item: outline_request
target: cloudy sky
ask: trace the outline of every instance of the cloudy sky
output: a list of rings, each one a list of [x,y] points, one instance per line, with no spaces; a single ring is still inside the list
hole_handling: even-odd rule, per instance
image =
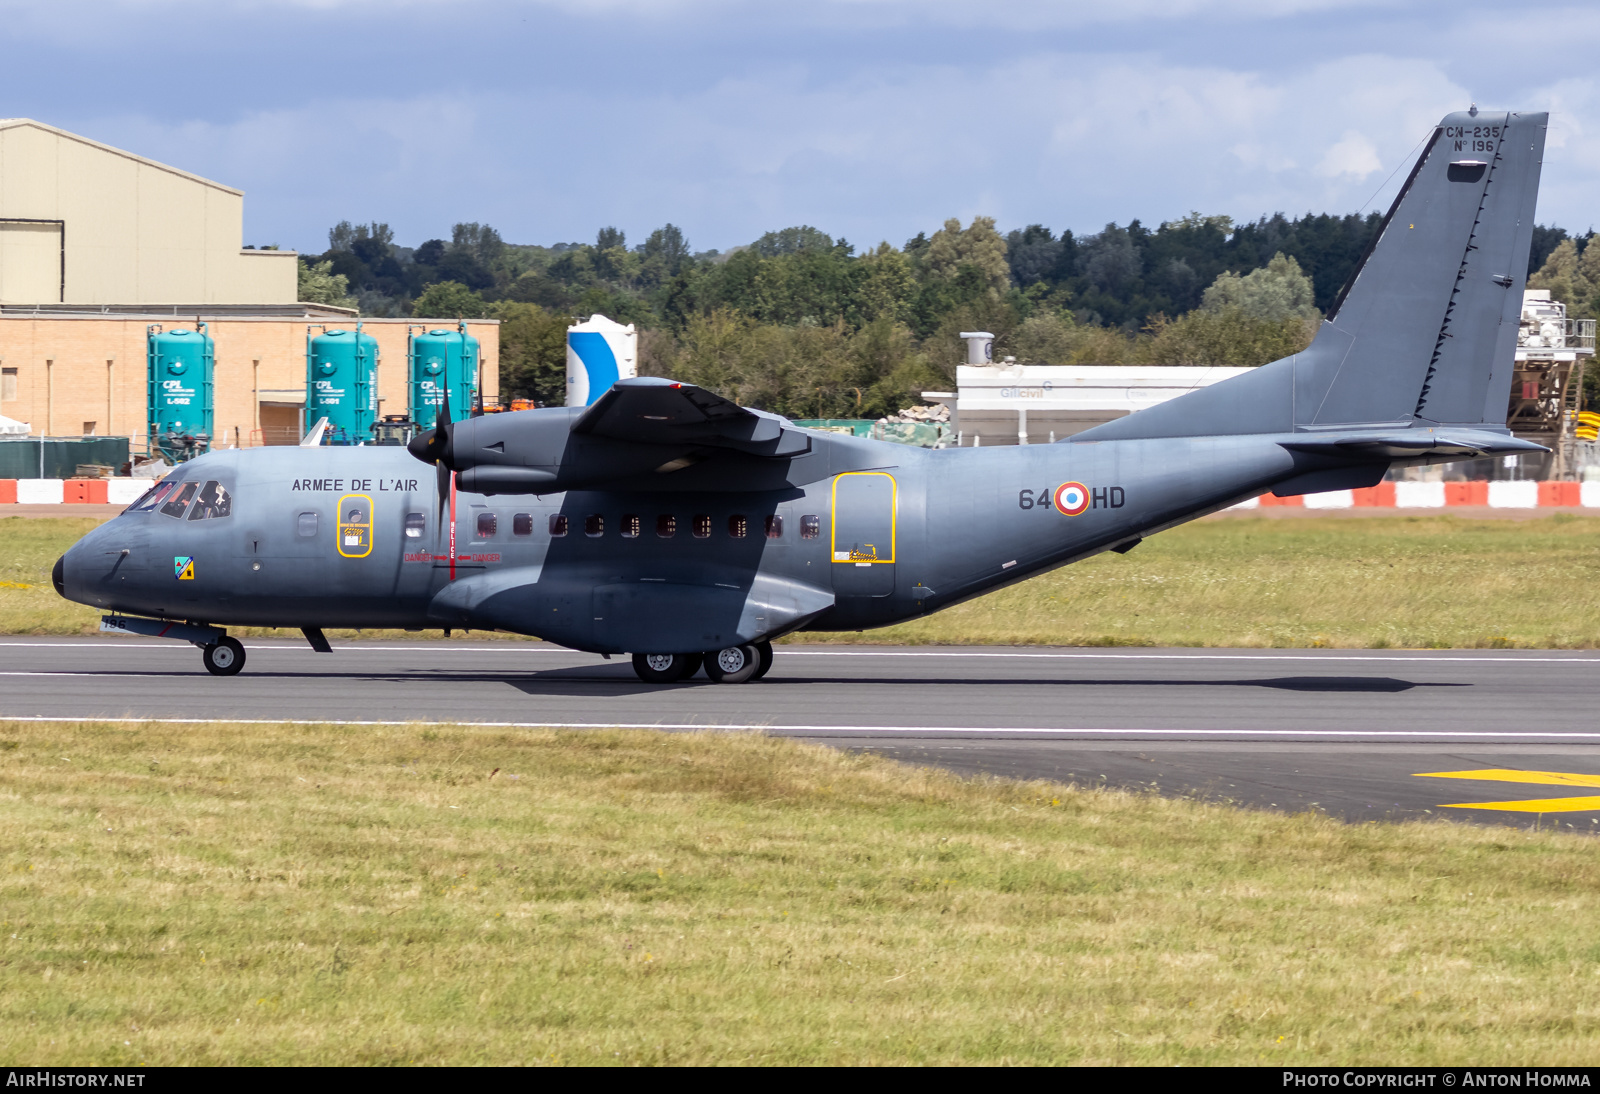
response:
[[[1196,210],[1235,217],[1383,207],[1405,173],[1393,175],[1443,113],[1468,106],[1553,111],[1539,220],[1580,231],[1600,221],[1600,80],[1591,59],[1600,34],[1600,5],[1530,6],[1474,0],[640,0],[0,0],[0,116],[29,116],[245,189],[247,242],[321,251],[334,220],[387,220],[402,244],[446,234],[455,220],[484,220],[513,242],[591,241],[600,225],[620,226],[634,243],[667,220],[683,227],[695,249],[727,249],[771,229],[807,222],[862,246],[904,239],[951,216],[994,215],[1004,229],[1034,222],[1086,232],[1137,217],[1151,224]]]

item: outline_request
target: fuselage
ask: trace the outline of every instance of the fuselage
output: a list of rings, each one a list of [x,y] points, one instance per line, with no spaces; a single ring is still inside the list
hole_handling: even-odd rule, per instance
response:
[[[1296,472],[1296,459],[1269,438],[1254,436],[932,451],[858,440],[854,470],[771,491],[576,490],[545,495],[485,495],[438,488],[434,470],[398,448],[270,448],[217,452],[184,464],[153,494],[83,538],[63,559],[63,595],[117,613],[227,625],[501,629],[598,652],[710,650],[802,629],[863,629],[912,618],[1228,505]]]

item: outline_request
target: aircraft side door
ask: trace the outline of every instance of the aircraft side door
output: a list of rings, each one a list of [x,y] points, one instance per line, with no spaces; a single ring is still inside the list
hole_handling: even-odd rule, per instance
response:
[[[834,590],[837,596],[886,597],[894,592],[898,511],[898,485],[893,475],[880,471],[843,473],[835,477],[832,487],[832,520],[830,556]]]

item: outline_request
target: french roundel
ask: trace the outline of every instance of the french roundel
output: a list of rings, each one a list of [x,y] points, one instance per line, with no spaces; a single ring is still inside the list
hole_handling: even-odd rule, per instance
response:
[[[1068,516],[1076,516],[1089,509],[1091,498],[1088,488],[1077,482],[1068,482],[1058,487],[1054,494],[1054,503],[1059,512]]]

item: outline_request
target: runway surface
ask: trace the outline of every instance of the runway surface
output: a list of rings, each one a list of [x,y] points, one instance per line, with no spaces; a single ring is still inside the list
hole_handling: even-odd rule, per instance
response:
[[[641,684],[627,663],[529,642],[348,642],[321,656],[299,642],[247,639],[248,665],[236,678],[211,678],[191,645],[143,639],[0,638],[0,718],[234,719],[363,722],[449,721],[537,726],[755,729],[975,773],[1143,788],[1293,811],[1315,808],[1353,820],[1431,816],[1488,823],[1600,830],[1600,724],[1593,715],[1600,688],[1600,653],[1527,651],[1091,650],[1008,648],[782,646],[766,680],[739,686],[694,682],[663,687]]]

